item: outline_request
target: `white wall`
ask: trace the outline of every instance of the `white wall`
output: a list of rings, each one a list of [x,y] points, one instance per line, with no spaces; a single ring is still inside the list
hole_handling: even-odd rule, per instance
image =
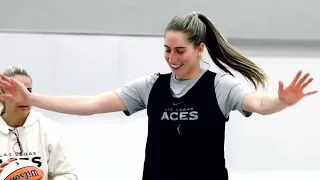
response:
[[[164,72],[169,71],[163,58],[163,38],[155,38],[86,36],[0,34],[0,69],[13,65],[21,65],[28,69],[33,76],[35,92],[57,95],[84,94],[88,95],[111,90],[134,78],[157,71]],[[267,116],[254,115],[250,118],[246,119],[236,112],[233,113],[227,127],[226,151],[227,163],[230,172],[231,180],[250,179],[320,179],[320,145],[319,118],[315,112],[319,111],[320,103],[319,95],[305,99],[293,107],[275,115]],[[127,118],[121,113],[85,117],[65,115],[43,111],[48,116],[54,120],[65,125],[69,132],[73,147],[77,150],[79,172],[83,179],[96,179],[91,176],[115,180],[140,180],[143,166],[144,150],[147,131],[147,122],[145,110]],[[310,72],[315,79],[310,89],[320,88],[320,53],[312,50],[305,51],[282,49],[248,49],[244,47],[239,47],[242,51],[250,56],[270,74],[270,92],[277,92],[277,80],[283,80],[287,85],[299,69]],[[216,70],[215,66],[210,68]]]

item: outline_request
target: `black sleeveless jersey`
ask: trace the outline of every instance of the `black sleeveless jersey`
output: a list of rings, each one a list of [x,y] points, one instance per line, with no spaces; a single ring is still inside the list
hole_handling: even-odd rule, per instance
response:
[[[220,109],[217,100],[215,92],[214,82],[216,74],[208,70],[189,91],[182,98],[174,98],[171,92],[170,85],[170,80],[171,74],[164,74],[159,76],[152,89],[148,101],[147,112],[149,120],[148,129],[148,135],[146,147],[143,177],[144,180],[228,180],[228,174],[225,165],[224,152],[225,130],[226,119]]]

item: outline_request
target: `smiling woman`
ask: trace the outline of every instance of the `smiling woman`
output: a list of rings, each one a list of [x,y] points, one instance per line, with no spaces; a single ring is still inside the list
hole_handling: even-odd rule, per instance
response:
[[[224,153],[225,127],[231,111],[238,111],[248,118],[253,113],[265,115],[277,113],[295,104],[305,97],[316,93],[318,91],[304,92],[304,90],[313,80],[309,73],[304,74],[300,70],[288,86],[279,81],[278,94],[273,94],[254,92],[234,76],[223,64],[244,75],[255,87],[267,85],[267,74],[252,61],[244,56],[229,44],[207,17],[199,13],[190,14],[173,17],[165,30],[164,36],[165,46],[164,57],[172,71],[164,74],[156,73],[135,79],[121,87],[111,91],[91,96],[59,96],[31,93],[27,90],[24,84],[19,81],[0,74],[0,87],[6,90],[6,94],[0,94],[0,98],[8,100],[18,100],[21,96],[34,106],[48,110],[67,114],[88,115],[122,111],[129,116],[146,108],[148,117],[148,135],[146,145],[143,173],[143,180],[180,180],[211,179],[228,180],[228,171],[226,166]],[[219,73],[200,68],[200,59],[205,46],[206,47],[214,63],[225,72]]]

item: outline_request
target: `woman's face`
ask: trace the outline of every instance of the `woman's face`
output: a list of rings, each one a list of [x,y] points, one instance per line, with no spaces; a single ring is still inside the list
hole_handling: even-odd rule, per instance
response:
[[[25,102],[21,99],[17,100],[11,101],[6,101],[5,104],[5,112],[13,115],[22,117],[23,116],[28,116],[29,113],[31,108],[31,105]],[[19,81],[24,84],[29,91],[32,92],[32,80],[28,76],[16,75],[11,78],[13,78]]]
[[[178,79],[190,79],[196,75],[200,70],[199,60],[200,56],[203,51],[204,47],[204,45],[202,42],[198,47],[194,47],[194,45],[190,42],[188,42],[188,38],[186,34],[182,32],[172,31],[168,31],[165,35],[165,58],[169,66]]]

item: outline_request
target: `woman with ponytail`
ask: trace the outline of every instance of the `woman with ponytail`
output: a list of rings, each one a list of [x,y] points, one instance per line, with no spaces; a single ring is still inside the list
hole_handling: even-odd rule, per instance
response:
[[[267,74],[253,62],[234,49],[221,35],[211,22],[203,14],[194,13],[184,16],[176,16],[169,23],[165,31],[164,56],[172,72],[167,74],[156,73],[136,79],[128,83],[121,88],[93,96],[54,96],[31,93],[19,82],[2,75],[1,87],[9,92],[0,96],[4,101],[20,97],[29,102],[34,106],[48,110],[63,113],[81,115],[88,115],[122,111],[128,116],[147,108],[149,122],[143,176],[143,180],[193,180],[197,179],[228,180],[228,173],[225,164],[224,149],[225,125],[229,118],[230,112],[236,110],[248,117],[253,113],[265,115],[276,113],[295,104],[304,97],[316,93],[316,91],[308,92],[302,92],[312,81],[308,74],[302,74],[300,70],[290,84],[286,88],[280,81],[278,94],[273,95],[250,91],[245,85],[235,78],[232,74],[222,63],[237,71],[253,83],[257,90],[258,86],[266,86],[267,80]],[[213,62],[226,73],[216,73],[200,68],[200,58],[206,46]]]

